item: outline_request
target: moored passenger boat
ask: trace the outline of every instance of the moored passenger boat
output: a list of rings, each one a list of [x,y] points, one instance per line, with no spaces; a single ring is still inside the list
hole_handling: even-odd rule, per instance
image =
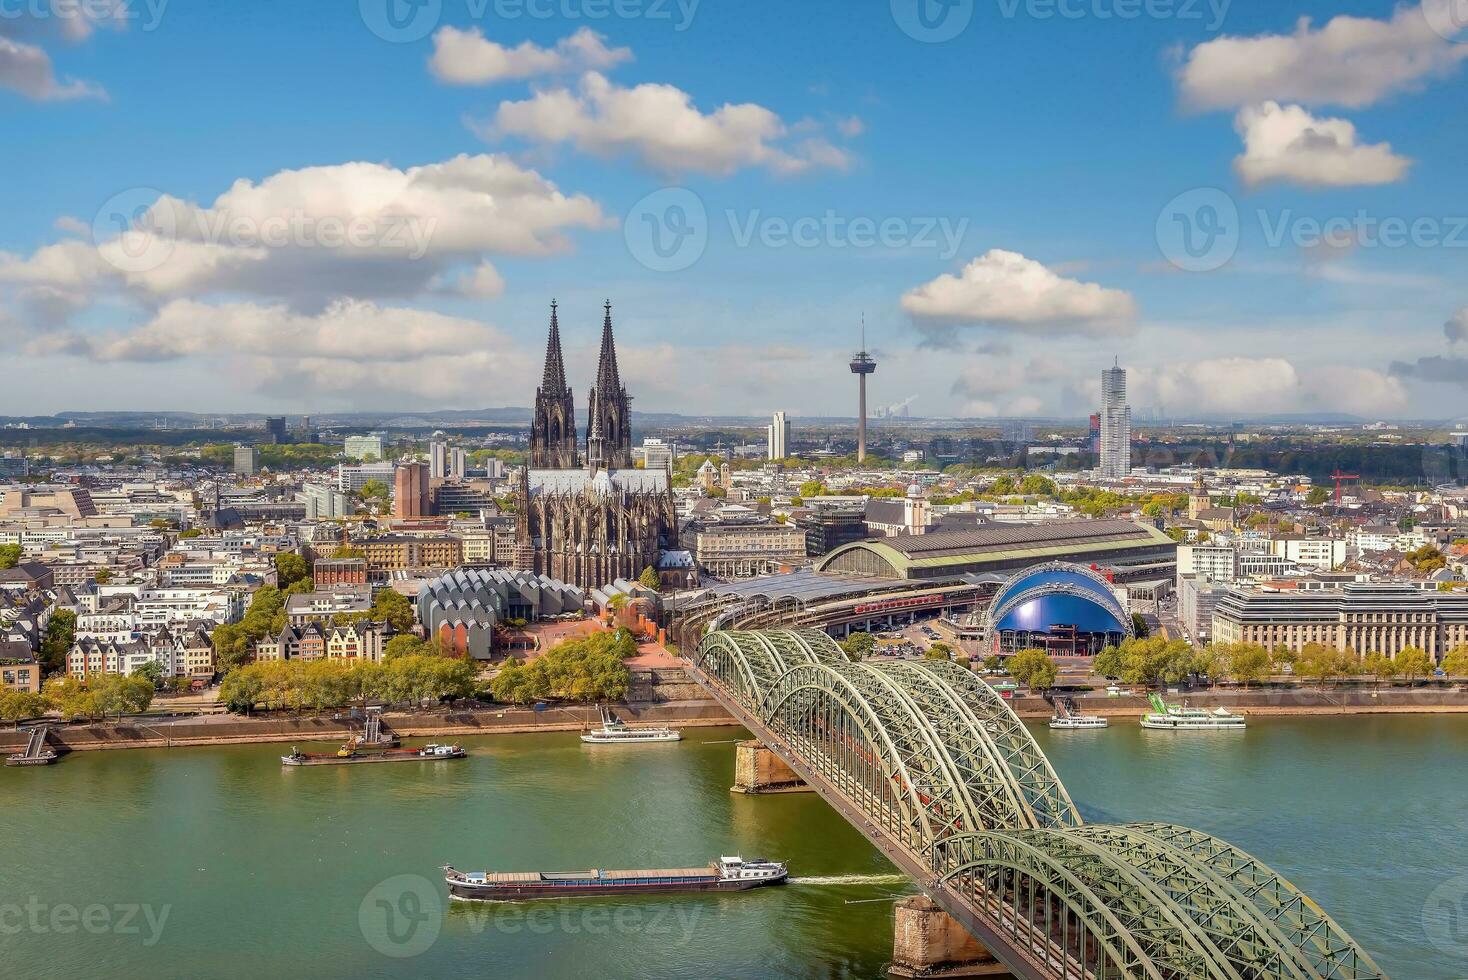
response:
[[[1168,704],[1157,694],[1148,695],[1154,710],[1141,718],[1141,726],[1147,729],[1185,732],[1192,731],[1242,731],[1246,729],[1246,718],[1220,707],[1211,712],[1202,709]]]
[[[605,745],[632,744],[681,741],[681,733],[674,729],[664,727],[652,728],[631,728],[612,711],[604,706],[598,705],[601,722],[601,727],[585,733],[581,736],[581,741],[588,744]]]

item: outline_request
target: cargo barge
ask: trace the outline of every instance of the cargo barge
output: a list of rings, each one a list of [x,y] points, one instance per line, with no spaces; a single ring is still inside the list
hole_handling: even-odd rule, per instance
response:
[[[304,753],[293,747],[292,753],[281,757],[282,764],[289,766],[310,766],[460,759],[467,756],[467,752],[457,745],[441,745],[433,744],[417,748],[383,748],[379,750],[364,751],[355,743],[348,743],[334,754],[322,754]]]
[[[789,875],[785,863],[757,859],[747,862],[741,858],[726,856],[701,868],[628,870],[595,870],[579,872],[534,872],[522,873],[460,872],[449,866],[443,868],[451,898],[469,901],[515,901],[552,898],[704,892],[741,891],[784,883]]]

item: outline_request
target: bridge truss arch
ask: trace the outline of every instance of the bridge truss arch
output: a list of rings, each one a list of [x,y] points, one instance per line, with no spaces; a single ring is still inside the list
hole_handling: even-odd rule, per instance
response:
[[[1034,739],[1005,700],[973,672],[948,661],[854,663],[819,629],[710,632],[690,658],[693,675],[760,738],[994,952],[1016,975],[1028,978],[1147,978],[1160,980],[1385,980],[1378,966],[1339,926],[1288,881],[1239,849],[1195,830],[1164,824],[1087,825]]]

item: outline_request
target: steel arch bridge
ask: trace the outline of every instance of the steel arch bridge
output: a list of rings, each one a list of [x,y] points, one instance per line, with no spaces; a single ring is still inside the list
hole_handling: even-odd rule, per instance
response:
[[[691,675],[1019,977],[1176,980],[1348,980],[1386,977],[1367,954],[1308,897],[1257,859],[1207,834],[1167,824],[1086,825],[1052,767],[1007,702],[974,673],[948,661],[855,663],[820,630],[711,632],[691,658]]]

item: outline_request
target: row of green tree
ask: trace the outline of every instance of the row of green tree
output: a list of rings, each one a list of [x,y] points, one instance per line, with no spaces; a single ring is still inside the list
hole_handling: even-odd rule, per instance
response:
[[[542,655],[524,664],[512,658],[491,681],[491,692],[496,701],[514,704],[525,704],[548,699],[568,700],[577,702],[616,701],[625,697],[630,681],[630,672],[625,661],[637,654],[636,640],[627,629],[618,629],[560,643]]]
[[[247,713],[257,708],[318,711],[371,702],[429,704],[451,697],[469,697],[476,689],[477,669],[471,661],[430,655],[414,654],[387,658],[383,662],[326,660],[267,661],[240,666],[227,675],[221,685],[220,698],[232,712]]]
[[[91,678],[86,684],[72,677],[56,677],[46,683],[42,692],[10,691],[0,692],[0,720],[11,721],[38,717],[54,711],[66,720],[93,720],[145,711],[151,704],[156,689],[153,680],[145,676],[103,675]]]

